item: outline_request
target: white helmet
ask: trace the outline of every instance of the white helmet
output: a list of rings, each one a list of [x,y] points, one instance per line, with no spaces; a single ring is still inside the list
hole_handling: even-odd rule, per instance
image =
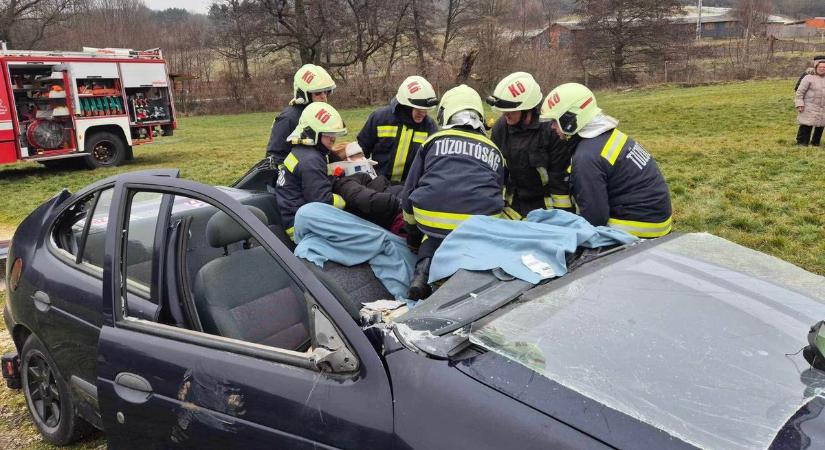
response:
[[[405,79],[400,86],[396,95],[396,99],[400,104],[419,109],[434,109],[438,104],[438,99],[432,85],[424,78],[420,76],[410,76]]]
[[[335,82],[329,74],[323,67],[311,64],[305,64],[295,73],[293,82],[294,96],[291,102],[293,104],[307,104],[311,103],[311,94],[321,92],[334,90],[336,86]]]
[[[347,130],[342,117],[336,109],[327,103],[319,102],[313,102],[304,109],[301,115],[297,126],[286,140],[294,145],[300,144],[313,146],[319,143],[321,135],[342,136],[347,134]]]
[[[485,114],[481,98],[477,92],[469,86],[463,84],[446,91],[441,99],[438,110],[437,119],[437,124],[443,129],[450,128],[455,125],[451,120],[453,116],[466,111],[472,111],[478,123],[474,128],[483,128]],[[471,122],[475,122],[472,117],[466,117]]]
[[[494,90],[493,95],[488,97],[486,100],[493,110],[504,112],[530,110],[538,107],[541,103],[543,98],[540,86],[530,74],[525,72],[516,72],[509,75],[500,81]]]
[[[539,119],[543,122],[558,122],[559,127],[564,134],[571,136],[580,132],[586,125],[594,120],[602,111],[598,106],[593,92],[585,86],[577,83],[567,83],[559,86],[550,92],[543,103]]]

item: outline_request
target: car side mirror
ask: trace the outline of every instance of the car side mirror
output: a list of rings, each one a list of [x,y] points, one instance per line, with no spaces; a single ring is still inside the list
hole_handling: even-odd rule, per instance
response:
[[[358,360],[355,356],[347,347],[344,341],[332,323],[324,314],[316,304],[311,307],[311,314],[314,327],[314,348],[310,356],[311,361],[321,372],[343,373],[356,371],[359,366]]]

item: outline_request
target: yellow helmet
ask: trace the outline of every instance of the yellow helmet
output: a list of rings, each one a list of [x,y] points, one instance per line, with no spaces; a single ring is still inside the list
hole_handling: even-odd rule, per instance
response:
[[[509,75],[500,81],[494,90],[493,95],[489,96],[486,100],[493,110],[503,112],[529,110],[536,108],[541,104],[543,96],[540,87],[531,74],[524,72],[516,72]]]
[[[347,134],[347,130],[342,117],[336,109],[327,103],[319,102],[313,102],[304,109],[299,119],[298,125],[287,139],[292,145],[299,144],[312,146],[318,144],[321,135],[325,135],[342,136]]]
[[[405,79],[400,86],[396,95],[396,99],[400,104],[419,109],[432,109],[436,107],[438,103],[438,99],[432,85],[424,78],[420,76],[410,76]]]
[[[321,92],[334,90],[336,86],[335,82],[326,70],[322,67],[311,64],[304,64],[295,74],[293,83],[294,97],[290,103],[297,104],[307,104],[311,103],[311,94]]]
[[[483,104],[481,98],[477,92],[469,86],[463,84],[446,91],[442,97],[438,107],[437,124],[442,128],[448,127],[450,119],[456,113],[466,110],[471,110],[477,112],[482,123],[484,122],[484,113]]]
[[[545,99],[541,107],[540,122],[557,121],[562,132],[567,135],[575,135],[603,111],[598,106],[593,92],[585,86],[577,83],[567,83],[556,87]]]

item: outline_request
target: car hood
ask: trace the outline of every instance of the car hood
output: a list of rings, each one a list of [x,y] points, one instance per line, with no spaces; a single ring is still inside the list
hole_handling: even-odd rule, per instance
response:
[[[472,343],[488,352],[457,364],[458,369],[490,386],[617,447],[739,449],[794,448],[794,442],[805,442],[813,432],[801,430],[799,423],[822,430],[817,400],[825,385],[825,374],[810,368],[799,351],[805,346],[809,326],[825,317],[825,279],[780,260],[708,234],[690,234],[666,239],[620,258],[607,258],[557,281],[525,293],[522,298],[466,330]]]

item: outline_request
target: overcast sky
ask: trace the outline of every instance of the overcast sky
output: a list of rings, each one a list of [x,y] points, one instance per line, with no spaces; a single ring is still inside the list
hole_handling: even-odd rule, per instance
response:
[[[169,8],[181,8],[194,12],[206,14],[212,1],[213,0],[144,0],[145,3],[149,8],[157,10],[163,10]]]

